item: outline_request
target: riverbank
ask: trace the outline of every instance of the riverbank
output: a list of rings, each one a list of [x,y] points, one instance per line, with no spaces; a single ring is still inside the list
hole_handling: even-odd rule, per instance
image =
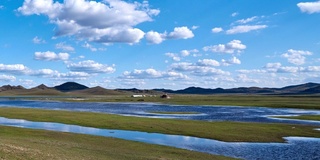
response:
[[[169,147],[148,144],[112,138],[67,133],[47,131],[0,126],[0,159],[30,159],[34,160],[51,159],[53,160],[57,159],[85,159],[106,160],[110,159],[133,160],[141,160],[148,159],[152,160],[169,159],[185,159],[189,160],[206,159],[226,160],[231,158],[221,156],[217,156],[191,151]]]
[[[122,116],[111,114],[93,113],[83,112],[60,111],[35,109],[17,108],[0,108],[0,116],[8,118],[24,119],[32,121],[50,122],[54,122],[99,128],[127,130],[148,132],[190,136],[213,139],[229,142],[284,142],[283,137],[293,136],[308,137],[320,137],[319,131],[314,130],[314,126],[297,125],[277,124],[255,123],[227,122],[209,122],[186,120],[162,119],[133,117],[127,116]]]
[[[165,98],[160,98],[160,96],[145,97],[135,98],[128,95],[114,95],[104,96],[80,95],[58,96],[44,96],[46,97],[36,96],[32,97],[32,96],[25,97],[27,99],[52,100],[62,101],[83,102],[139,102],[139,103],[143,102],[162,103],[166,104],[185,105],[208,105],[213,106],[217,105],[230,106],[255,106],[275,108],[284,108],[307,109],[320,109],[320,95],[259,95],[237,94],[197,95],[186,95],[172,94],[169,99]],[[21,96],[17,98],[25,98]],[[14,96],[10,98],[14,98]]]

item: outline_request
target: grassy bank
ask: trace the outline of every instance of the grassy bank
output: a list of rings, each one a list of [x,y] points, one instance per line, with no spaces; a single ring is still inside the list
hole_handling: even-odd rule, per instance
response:
[[[285,117],[277,116],[279,118],[294,119],[303,120],[307,120],[320,121],[320,115],[303,115],[299,116],[294,116],[290,117],[286,116]]]
[[[83,97],[82,101],[97,102],[154,102],[170,104],[191,105],[220,105],[243,106],[256,106],[278,108],[288,108],[311,109],[320,109],[320,96],[304,95],[290,96],[268,95],[247,95],[241,94],[239,95],[169,95],[172,97],[169,99],[162,99],[158,97],[153,97],[133,98],[127,95],[117,96],[91,96]],[[71,98],[61,99],[54,99],[56,100],[71,101],[75,101],[79,102],[79,99],[74,100]]]
[[[282,137],[291,136],[316,137],[320,137],[319,131],[315,131],[313,126],[309,126],[278,124],[245,123],[233,122],[211,122],[195,121],[183,120],[161,119],[140,118],[136,117],[123,116],[97,113],[76,112],[60,111],[55,111],[32,109],[10,108],[0,108],[0,116],[10,118],[25,119],[35,121],[58,122],[68,124],[73,124],[92,127],[113,129],[130,130],[149,132],[183,135],[207,138],[232,142],[242,141],[249,142],[283,142]]]
[[[0,159],[35,160],[52,159],[50,160],[72,159],[76,160],[80,159],[93,160],[113,160],[117,159],[126,160],[147,160],[145,159],[153,160],[186,159],[190,160],[205,159],[214,159],[219,160],[232,159],[229,158],[190,151],[157,145],[153,145],[136,142],[127,141],[118,139],[76,134],[26,129],[0,126]]]

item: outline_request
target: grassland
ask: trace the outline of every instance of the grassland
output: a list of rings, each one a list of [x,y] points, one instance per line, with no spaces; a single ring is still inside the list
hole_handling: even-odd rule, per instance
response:
[[[157,112],[156,111],[154,112],[147,112],[149,113],[162,114],[182,114],[180,115],[187,114],[200,114],[197,112],[159,112],[161,111]]]
[[[77,160],[81,159],[90,160],[114,160],[118,159],[125,160],[159,160],[182,159],[191,160],[204,159],[223,160],[232,159],[221,156],[217,156],[196,152],[162,146],[122,140],[118,139],[94,136],[47,131],[35,130],[0,126],[0,160],[45,160],[43,159],[57,160],[65,159],[72,160]]]
[[[290,96],[268,95],[247,95],[241,94],[239,95],[169,95],[172,97],[169,99],[164,99],[157,97],[153,97],[133,98],[127,95],[109,96],[87,96],[81,97],[82,101],[97,102],[152,102],[169,104],[188,105],[215,105],[248,106],[258,106],[262,107],[283,108],[311,109],[320,109],[320,95],[296,95]],[[78,101],[80,100],[69,98],[53,98],[53,100],[72,101]]]
[[[109,114],[78,112],[56,111],[33,109],[9,108],[0,108],[0,116],[10,118],[25,119],[35,121],[58,122],[62,123],[101,128],[128,130],[181,135],[200,137],[230,142],[283,142],[282,137],[292,136],[315,137],[320,138],[319,131],[314,130],[313,126],[277,124],[246,123],[234,122],[210,122],[182,120],[160,119],[154,119],[122,116]],[[0,126],[0,159],[125,159],[227,159],[227,158],[173,148],[127,141],[117,139],[93,136],[25,129]],[[38,99],[83,102],[152,102],[169,104],[198,105],[207,105],[256,106],[280,108],[320,109],[320,96],[288,96],[254,95],[170,95],[172,99],[163,99],[156,97],[133,98],[128,95],[104,96],[88,96],[68,95],[68,97],[32,97]],[[320,116],[301,116],[299,117],[290,117],[296,119],[319,120]],[[164,114],[178,114],[165,112]]]
[[[24,119],[33,121],[54,122],[58,122],[68,124],[72,124],[91,127],[112,129],[129,130],[149,132],[170,134],[200,137],[219,140],[223,141],[234,142],[283,142],[282,137],[291,136],[316,137],[320,137],[319,131],[315,131],[313,126],[308,126],[297,125],[275,124],[249,123],[231,122],[209,122],[185,120],[159,119],[142,118],[98,113],[75,112],[63,111],[55,111],[32,109],[10,108],[0,108],[0,116],[10,118]]]
[[[294,119],[303,120],[307,120],[320,121],[320,115],[303,115],[299,116],[294,116],[290,117],[286,116],[285,117],[277,116],[279,118]]]

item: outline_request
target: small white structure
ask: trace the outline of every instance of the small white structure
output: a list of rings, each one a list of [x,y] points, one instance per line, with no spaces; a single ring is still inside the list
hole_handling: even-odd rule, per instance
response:
[[[140,98],[145,97],[145,95],[132,95],[133,98]]]

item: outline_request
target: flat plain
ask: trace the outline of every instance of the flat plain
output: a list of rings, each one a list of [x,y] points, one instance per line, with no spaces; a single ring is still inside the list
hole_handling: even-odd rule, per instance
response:
[[[148,132],[191,136],[212,139],[229,142],[284,142],[283,137],[293,136],[312,137],[320,138],[319,131],[314,130],[315,126],[298,125],[259,123],[229,122],[208,122],[188,120],[159,119],[123,116],[110,114],[83,112],[59,111],[20,108],[0,108],[0,116],[8,118],[24,119],[32,121],[51,122],[55,122],[100,128],[139,131]],[[45,131],[8,127],[1,127],[0,138],[1,136],[0,155],[1,159],[35,159],[35,157],[54,159],[72,159],[82,157],[82,159],[225,159],[226,157],[217,156],[173,148],[128,141],[111,138]],[[318,96],[281,96],[217,95],[175,95],[168,99],[163,99],[156,97],[144,97],[142,102],[148,102],[172,104],[197,105],[208,105],[208,107],[214,107],[220,105],[245,106],[262,106],[280,108],[319,109],[320,99]],[[95,102],[129,102],[133,103],[137,102],[141,103],[142,99],[132,98],[125,94],[120,96],[87,96],[74,98],[66,97],[47,97],[46,100],[74,101],[78,103]],[[300,117],[302,119],[319,120],[319,115]],[[32,99],[43,99],[43,97],[32,97]]]

